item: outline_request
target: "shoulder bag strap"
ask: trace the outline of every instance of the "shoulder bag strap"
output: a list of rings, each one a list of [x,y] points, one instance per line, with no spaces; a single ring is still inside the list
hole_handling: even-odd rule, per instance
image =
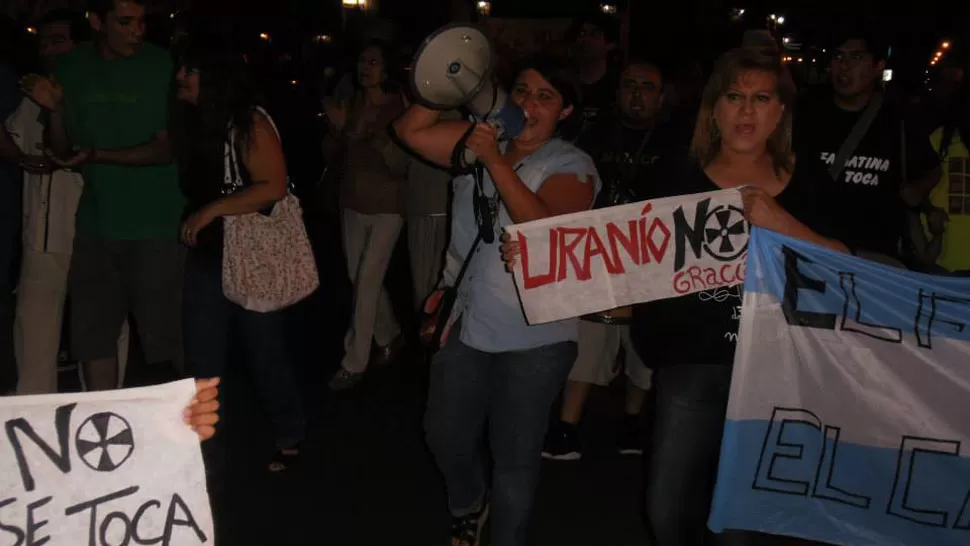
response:
[[[841,146],[832,165],[828,171],[833,180],[837,181],[843,170],[845,165],[852,156],[864,137],[881,108],[883,101],[883,92],[876,92],[873,95],[866,109],[863,114],[856,123],[848,136]]]
[[[481,231],[479,228],[478,233],[475,239],[472,246],[469,251],[464,260],[460,270],[456,277],[452,288],[455,289],[459,286],[482,239]],[[483,176],[483,167],[479,164],[474,165],[474,175],[479,181]]]

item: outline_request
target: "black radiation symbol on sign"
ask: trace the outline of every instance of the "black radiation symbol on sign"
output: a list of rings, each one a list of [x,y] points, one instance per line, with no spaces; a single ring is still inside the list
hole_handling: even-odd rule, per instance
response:
[[[81,424],[76,433],[75,443],[78,454],[84,463],[93,470],[101,472],[110,472],[115,470],[125,463],[132,453],[134,448],[134,440],[131,426],[123,417],[111,412],[93,414]]]
[[[736,259],[746,251],[748,242],[748,227],[741,208],[728,205],[721,205],[713,209],[708,215],[705,221],[704,234],[704,247],[709,255],[720,261],[730,261]]]

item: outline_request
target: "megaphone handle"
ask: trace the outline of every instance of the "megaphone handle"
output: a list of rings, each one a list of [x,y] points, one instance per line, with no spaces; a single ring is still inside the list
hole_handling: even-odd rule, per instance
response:
[[[465,147],[462,154],[462,159],[464,164],[463,167],[470,167],[474,165],[477,161],[478,157],[476,153],[466,147]]]
[[[457,142],[452,152],[452,164],[457,168],[461,170],[465,170],[473,166],[477,160],[477,154],[466,147],[467,141],[475,129],[474,121]]]

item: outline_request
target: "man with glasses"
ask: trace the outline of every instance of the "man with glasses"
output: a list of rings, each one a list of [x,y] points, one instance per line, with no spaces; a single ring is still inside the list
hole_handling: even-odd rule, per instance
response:
[[[810,97],[796,109],[794,144],[799,161],[816,161],[819,168],[819,190],[827,196],[821,201],[831,203],[830,217],[841,240],[862,255],[897,265],[904,257],[903,246],[907,208],[921,207],[934,182],[939,180],[938,162],[925,132],[904,117],[901,107],[884,95],[881,81],[890,50],[888,42],[869,29],[874,25],[860,24],[841,33],[831,57],[831,96]]]

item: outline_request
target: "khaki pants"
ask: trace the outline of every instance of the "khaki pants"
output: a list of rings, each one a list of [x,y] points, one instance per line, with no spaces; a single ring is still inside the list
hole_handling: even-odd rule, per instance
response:
[[[353,316],[344,341],[345,353],[342,364],[345,370],[356,373],[365,371],[369,362],[372,339],[380,346],[388,345],[402,332],[395,318],[388,294],[383,286],[385,275],[404,222],[402,216],[395,214],[362,214],[346,208],[342,216],[344,246],[350,278],[353,284]]]
[[[449,221],[447,215],[431,216],[416,216],[408,216],[407,224],[409,259],[414,291],[415,304],[419,310],[429,295],[437,286],[441,276],[444,263],[444,254],[448,238]]]
[[[57,393],[57,367],[64,308],[67,295],[67,282],[71,254],[59,254],[25,251],[22,258],[20,281],[18,286],[14,333],[14,344],[19,376],[17,395]],[[129,328],[126,320],[122,327],[118,342],[119,383],[123,382],[129,351]]]

